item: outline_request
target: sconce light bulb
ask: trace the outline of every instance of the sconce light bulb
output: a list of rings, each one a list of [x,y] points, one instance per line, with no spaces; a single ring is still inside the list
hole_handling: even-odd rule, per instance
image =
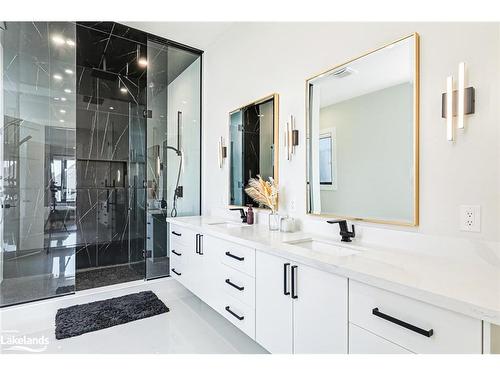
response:
[[[457,126],[460,130],[464,128],[465,103],[465,62],[459,63],[458,76],[458,92],[457,115]]]
[[[446,111],[447,141],[454,141],[453,116],[453,77],[448,75],[447,79],[447,83],[446,106]]]

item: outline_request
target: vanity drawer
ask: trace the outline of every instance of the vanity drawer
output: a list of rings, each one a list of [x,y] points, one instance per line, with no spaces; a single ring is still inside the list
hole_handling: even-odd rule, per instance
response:
[[[416,353],[473,353],[478,354],[482,352],[482,321],[390,292],[358,282],[350,280],[349,285],[349,321],[369,331],[409,350]]]
[[[195,251],[196,245],[196,232],[179,226],[170,225],[169,233],[170,241],[170,245],[172,249],[179,248],[190,249]]]
[[[227,294],[223,294],[220,299],[219,304],[219,311],[223,316],[251,338],[255,340],[255,307],[249,306],[237,299]]]
[[[408,350],[385,339],[370,332],[351,323],[349,325],[349,354],[414,354]]]
[[[219,275],[219,283],[222,287],[221,288],[225,293],[239,300],[252,307],[255,307],[255,279],[244,273],[236,270],[224,264],[221,264]]]
[[[232,242],[222,240],[215,238],[210,238],[213,242],[212,246],[218,249],[223,264],[227,265],[252,277],[255,277],[255,250],[251,248],[239,245]]]
[[[172,248],[170,251],[170,258],[169,256],[170,262],[170,267],[173,268],[181,270],[183,267],[184,260],[186,256],[185,251],[184,249],[178,249],[180,248],[174,249]]]
[[[181,258],[183,257],[178,257],[174,256],[170,258],[170,276],[174,278],[181,279],[185,271],[184,262],[185,261]]]

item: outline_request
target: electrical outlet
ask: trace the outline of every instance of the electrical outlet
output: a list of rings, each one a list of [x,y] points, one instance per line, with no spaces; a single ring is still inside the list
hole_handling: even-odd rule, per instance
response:
[[[460,208],[460,230],[463,231],[476,232],[480,232],[481,228],[480,223],[480,205],[461,205]]]
[[[293,198],[290,202],[290,207],[289,211],[291,212],[295,212],[296,208],[296,203],[294,199]]]

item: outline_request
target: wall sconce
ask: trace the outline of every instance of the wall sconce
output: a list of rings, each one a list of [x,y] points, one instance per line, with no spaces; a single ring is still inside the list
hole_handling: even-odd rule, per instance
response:
[[[299,142],[299,133],[295,125],[295,117],[291,114],[290,121],[286,123],[285,140],[285,145],[287,152],[287,160],[291,160],[292,155],[295,153],[295,149]]]
[[[453,77],[451,76],[447,77],[447,92],[442,94],[442,118],[446,118],[447,134],[447,141],[454,141],[455,137],[453,123],[453,117],[457,117],[457,127],[460,129],[464,129],[464,116],[475,113],[475,91],[474,87],[465,87],[465,63],[461,62],[458,68],[458,90],[453,90]]]
[[[227,148],[228,147],[224,146],[224,142],[223,137],[220,137],[219,141],[218,142],[218,160],[219,168],[222,168],[224,159],[227,158]]]

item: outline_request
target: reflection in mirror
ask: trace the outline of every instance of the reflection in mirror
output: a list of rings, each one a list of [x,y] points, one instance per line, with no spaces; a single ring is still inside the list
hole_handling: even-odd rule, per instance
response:
[[[308,213],[406,225],[416,225],[418,218],[417,142],[418,128],[418,35],[414,34],[328,71],[307,81],[308,161]]]
[[[230,113],[229,129],[230,149],[230,190],[229,205],[243,206],[256,203],[244,193],[244,188],[250,178],[259,175],[266,181],[270,177],[277,179],[277,148],[278,94],[273,94]]]

